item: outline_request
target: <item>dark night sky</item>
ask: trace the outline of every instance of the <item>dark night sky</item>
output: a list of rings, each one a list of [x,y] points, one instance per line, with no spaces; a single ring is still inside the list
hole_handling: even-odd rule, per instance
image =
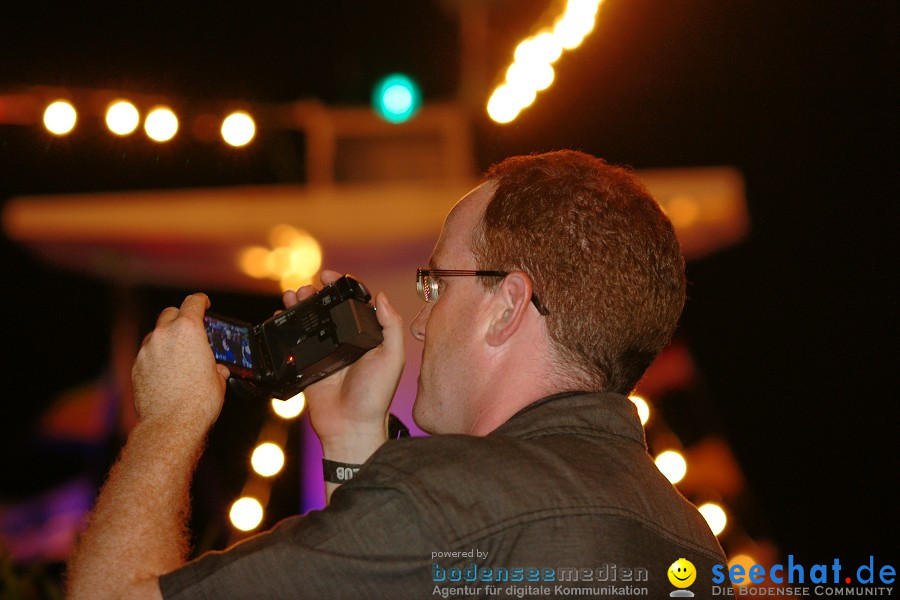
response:
[[[898,2],[889,1],[606,0],[597,29],[583,47],[560,61],[556,84],[510,127],[493,126],[482,113],[474,116],[479,169],[507,155],[572,147],[640,168],[731,164],[746,178],[752,232],[743,243],[689,264],[690,296],[680,333],[690,344],[723,427],[782,551],[815,559],[874,555],[896,560],[898,457],[893,430],[897,420],[895,302],[889,282],[896,277],[897,65]],[[0,24],[0,88],[31,84],[112,88],[201,99],[291,100],[314,97],[330,104],[366,104],[372,84],[387,71],[406,71],[421,81],[426,101],[452,98],[459,85],[459,32],[448,1],[337,2],[249,3],[237,11],[155,3],[119,16],[75,3],[63,8],[4,6]],[[111,296],[106,284],[42,265],[24,250],[3,239],[7,390],[3,395],[2,432],[8,444],[21,438],[55,393],[95,375],[104,365]],[[280,181],[281,176],[264,150],[244,158],[211,149],[188,165],[181,157],[194,149],[189,144],[151,151],[131,146],[125,159],[113,148],[81,139],[51,140],[38,131],[0,125],[0,199],[27,193]],[[491,39],[483,57],[487,73],[499,73],[516,41],[528,34],[550,3],[546,0],[499,0],[491,3]]]

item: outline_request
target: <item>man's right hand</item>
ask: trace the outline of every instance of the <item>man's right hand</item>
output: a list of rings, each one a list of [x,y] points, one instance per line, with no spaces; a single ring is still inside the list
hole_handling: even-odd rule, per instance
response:
[[[377,318],[383,329],[383,343],[365,354],[354,363],[305,389],[311,424],[322,444],[324,457],[335,461],[358,464],[362,463],[387,440],[387,425],[389,408],[400,379],[405,361],[403,342],[404,332],[402,318],[389,303],[384,293],[380,291],[374,298]],[[295,291],[286,291],[283,296],[284,306],[288,308],[316,293],[316,288],[310,284]],[[321,275],[321,282],[327,285],[342,277],[340,273],[324,269]]]

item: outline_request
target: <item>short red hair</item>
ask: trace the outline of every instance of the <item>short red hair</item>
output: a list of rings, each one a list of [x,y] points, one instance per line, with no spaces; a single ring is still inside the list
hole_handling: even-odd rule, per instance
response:
[[[629,393],[674,332],[685,301],[684,260],[671,223],[633,172],[582,152],[567,150],[543,154],[511,157],[489,168],[484,179],[497,185],[470,246],[479,269],[523,271],[532,278],[535,291],[549,312],[547,328],[557,353],[557,361],[577,385],[593,390]],[[490,289],[498,284],[494,277],[481,282]]]

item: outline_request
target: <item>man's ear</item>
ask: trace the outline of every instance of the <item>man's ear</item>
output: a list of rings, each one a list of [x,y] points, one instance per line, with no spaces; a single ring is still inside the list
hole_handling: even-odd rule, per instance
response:
[[[499,285],[495,292],[491,312],[491,319],[486,336],[487,342],[493,346],[499,346],[506,342],[519,328],[530,306],[533,287],[529,276],[521,271],[515,271],[508,274]]]

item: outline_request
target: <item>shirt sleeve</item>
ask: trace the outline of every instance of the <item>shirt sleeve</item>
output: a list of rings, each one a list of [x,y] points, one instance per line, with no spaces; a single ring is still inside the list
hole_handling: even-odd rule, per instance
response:
[[[433,586],[431,575],[431,553],[438,549],[436,541],[429,539],[428,528],[409,499],[395,489],[374,487],[359,487],[350,482],[336,491],[329,506],[323,510],[284,520],[270,531],[253,537],[223,552],[211,552],[160,578],[160,587],[164,597],[170,600],[236,598],[360,598],[419,597],[429,594]]]

